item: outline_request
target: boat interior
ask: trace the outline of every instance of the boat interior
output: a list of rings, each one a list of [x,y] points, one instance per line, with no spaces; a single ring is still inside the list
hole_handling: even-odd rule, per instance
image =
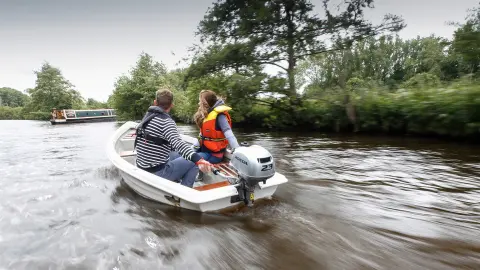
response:
[[[230,164],[230,153],[224,154],[224,160],[217,164],[212,165],[221,173],[217,175],[212,172],[205,174],[201,174],[201,177],[197,177],[197,179],[194,184],[193,188],[199,191],[204,191],[222,187],[230,185],[235,185],[235,183],[230,182],[229,179],[237,177],[237,173]],[[135,139],[135,130],[131,130],[127,134],[123,136],[120,140],[124,142],[130,142],[122,145],[131,145],[131,147],[126,147],[125,151],[121,151],[119,154],[122,158],[130,163],[135,166],[136,162],[136,153],[133,149],[133,142]]]
[[[60,110],[52,109],[52,118],[55,119],[65,119],[65,117],[63,113],[63,110]]]

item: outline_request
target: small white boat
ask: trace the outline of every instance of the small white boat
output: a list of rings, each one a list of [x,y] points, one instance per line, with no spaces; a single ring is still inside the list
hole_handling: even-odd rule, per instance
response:
[[[134,143],[137,123],[130,121],[123,124],[113,135],[107,146],[107,155],[115,167],[119,169],[121,175],[126,184],[143,197],[167,204],[202,212],[216,211],[235,206],[242,203],[251,206],[256,199],[270,199],[279,185],[288,182],[285,176],[275,171],[275,164],[272,156],[267,150],[257,145],[238,147],[233,154],[228,151],[223,162],[215,165],[216,171],[208,174],[204,174],[202,180],[196,181],[194,187],[190,188],[145,171],[135,165],[136,154],[134,150]],[[182,134],[182,139],[188,143],[192,144],[198,139]]]

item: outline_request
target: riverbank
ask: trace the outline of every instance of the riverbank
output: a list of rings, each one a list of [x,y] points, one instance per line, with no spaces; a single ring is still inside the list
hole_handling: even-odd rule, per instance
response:
[[[413,136],[446,138],[456,140],[478,141],[480,137],[480,86],[473,85],[454,84],[443,88],[424,88],[400,89],[393,92],[389,92],[382,89],[366,89],[348,94],[351,102],[345,104],[342,100],[347,95],[343,94],[326,95],[321,99],[304,100],[303,105],[290,111],[281,108],[277,109],[262,105],[255,105],[250,113],[244,117],[244,121],[234,124],[247,128],[260,127],[271,130],[319,131],[339,133],[382,134],[400,136]]]
[[[346,93],[339,93],[327,94],[315,99],[303,99],[302,104],[288,109],[288,104],[279,103],[275,106],[257,104],[247,107],[241,103],[235,103],[231,112],[234,128],[239,128],[269,131],[290,131],[313,132],[317,131],[329,133],[404,136],[426,137],[473,142],[480,142],[480,85],[470,84],[462,82],[442,87],[421,87],[391,91],[379,88],[359,89]],[[37,120],[48,120],[51,115],[47,112],[28,112],[21,107],[12,108],[0,106],[0,119]],[[188,120],[193,113],[190,103],[186,102],[176,107],[172,114],[175,120],[180,123],[190,124]],[[350,102],[345,103],[344,98],[348,94]]]
[[[49,120],[51,116],[52,115],[48,112],[29,112],[24,109],[26,108],[20,107],[16,107],[0,106],[0,120]]]

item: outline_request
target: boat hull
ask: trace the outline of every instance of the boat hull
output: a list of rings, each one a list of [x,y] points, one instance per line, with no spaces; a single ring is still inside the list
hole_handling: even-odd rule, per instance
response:
[[[81,119],[83,118],[73,119],[51,119],[50,122],[53,125],[66,124],[81,123],[100,122],[107,122],[116,121],[116,117],[101,117],[97,118],[89,118]]]
[[[97,122],[116,121],[116,114],[114,109],[92,109],[80,110],[66,109],[60,110],[52,109],[52,117],[49,122],[53,125],[61,124],[82,123]]]
[[[114,166],[118,169],[121,176],[125,183],[137,193],[143,197],[172,206],[203,212],[213,212],[243,204],[243,202],[237,200],[238,193],[236,185],[228,185],[201,191],[193,188],[187,187],[147,172],[135,166],[135,154],[121,155],[121,153],[130,152],[133,150],[134,135],[133,136],[134,128],[137,123],[133,122],[125,122],[115,133],[107,146],[107,154]],[[288,182],[285,177],[277,172],[275,175],[268,179],[265,184],[259,182],[254,191],[255,201],[262,199],[270,199],[279,185]],[[189,136],[181,135],[183,140],[190,143],[196,139]]]
[[[233,201],[238,193],[236,193],[232,196],[228,196],[214,200],[202,203],[194,203],[178,198],[174,198],[175,200],[166,199],[172,195],[160,189],[156,189],[142,181],[120,170],[120,174],[125,183],[138,194],[145,198],[173,206],[202,212],[212,212],[241,205],[244,202],[237,202]],[[256,189],[254,193],[256,200],[265,199],[271,199],[277,188],[277,186],[273,186],[260,189]],[[170,181],[165,179],[160,179],[157,181]]]

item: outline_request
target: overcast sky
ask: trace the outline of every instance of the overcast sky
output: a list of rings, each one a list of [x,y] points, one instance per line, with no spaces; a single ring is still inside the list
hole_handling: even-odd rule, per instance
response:
[[[84,97],[105,101],[112,90],[116,78],[130,69],[135,63],[140,53],[144,51],[154,56],[155,60],[164,62],[169,68],[174,68],[177,62],[187,54],[187,48],[195,41],[193,32],[213,0],[179,0],[175,1],[119,0],[0,0],[0,87],[11,87],[22,91],[35,85],[35,76],[32,70],[39,70],[44,60],[61,69],[65,77],[72,82]],[[375,9],[367,14],[374,22],[386,13],[402,15],[408,25],[399,35],[405,38],[434,34],[450,38],[454,29],[444,23],[448,21],[463,21],[467,10],[478,5],[478,0],[375,0]],[[317,0],[312,3],[322,2]]]

